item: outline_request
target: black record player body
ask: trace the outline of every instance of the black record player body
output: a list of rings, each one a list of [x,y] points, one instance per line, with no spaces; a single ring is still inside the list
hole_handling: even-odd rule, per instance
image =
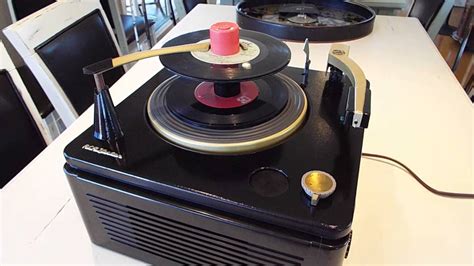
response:
[[[283,143],[269,149],[251,154],[231,156],[205,155],[179,148],[162,139],[149,123],[146,111],[147,102],[154,89],[173,74],[164,69],[116,107],[125,137],[121,142],[108,145],[93,138],[93,127],[89,128],[65,148],[66,162],[65,171],[92,241],[99,245],[154,264],[233,265],[341,265],[350,241],[363,135],[363,129],[342,125],[337,114],[339,102],[338,88],[324,86],[328,77],[322,72],[310,71],[308,85],[305,89],[309,104],[306,120],[300,129]],[[337,182],[337,188],[332,195],[313,206],[301,187],[301,176],[310,170],[320,170],[330,173]],[[297,82],[301,79],[302,69],[288,67],[281,72]]]

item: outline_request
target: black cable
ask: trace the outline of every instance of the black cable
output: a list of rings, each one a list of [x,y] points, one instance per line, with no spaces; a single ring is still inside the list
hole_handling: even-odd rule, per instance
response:
[[[401,162],[397,160],[387,156],[375,154],[367,153],[362,153],[362,156],[372,158],[378,158],[387,160],[393,162],[397,164],[407,171],[412,177],[426,189],[434,194],[438,195],[438,196],[454,198],[463,199],[474,199],[474,194],[462,193],[457,193],[441,191],[433,188],[426,183],[415,173],[408,167]]]

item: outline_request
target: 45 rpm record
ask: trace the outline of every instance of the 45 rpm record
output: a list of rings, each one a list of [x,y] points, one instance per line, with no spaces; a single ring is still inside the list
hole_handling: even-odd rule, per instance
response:
[[[253,81],[257,85],[259,92],[258,97],[253,101],[248,104],[234,108],[215,108],[204,105],[197,100],[194,93],[195,89],[200,82],[177,77],[171,81],[163,94],[165,103],[171,112],[184,123],[198,127],[220,129],[229,129],[246,128],[257,125],[269,120],[279,114],[286,104],[288,100],[288,90],[285,83],[280,79],[270,75]]]
[[[234,82],[254,79],[281,71],[289,62],[291,57],[291,53],[289,48],[286,44],[275,38],[266,34],[245,30],[240,30],[240,39],[249,42],[258,46],[258,55],[247,62],[236,64],[212,64],[199,59],[189,53],[172,54],[160,56],[161,63],[168,69],[180,75],[200,80],[219,82]],[[202,30],[182,35],[167,42],[163,47],[173,46],[194,43],[209,39],[209,30]]]
[[[183,122],[183,118],[175,111],[173,112],[169,103],[166,96],[170,90],[179,90],[179,88],[174,88],[173,83],[182,78],[176,76],[172,77],[160,84],[150,96],[147,107],[147,113],[151,125],[156,131],[162,137],[170,143],[179,147],[201,153],[210,154],[233,155],[251,153],[266,149],[277,145],[292,135],[302,124],[306,115],[308,104],[306,96],[300,86],[290,78],[280,73],[278,73],[273,76],[276,81],[282,84],[281,89],[286,90],[287,100],[285,105],[277,114],[262,122],[255,123],[251,126],[227,128],[218,128],[198,126],[194,123]],[[251,119],[252,122],[256,117],[242,117],[239,119]],[[232,113],[228,115],[232,120]],[[242,107],[251,106],[250,104]]]

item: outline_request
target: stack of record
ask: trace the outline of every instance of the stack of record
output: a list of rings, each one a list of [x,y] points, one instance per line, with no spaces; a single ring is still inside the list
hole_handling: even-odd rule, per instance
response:
[[[233,55],[224,56],[216,55],[211,51],[174,54],[161,56],[160,60],[165,67],[177,74],[159,85],[149,98],[147,113],[151,124],[157,132],[169,142],[183,148],[203,153],[233,155],[238,154],[251,153],[271,147],[280,143],[296,131],[304,120],[308,105],[305,93],[295,81],[278,72],[288,65],[291,54],[289,48],[282,42],[268,35],[252,31],[240,30],[240,51]],[[203,30],[183,35],[166,43],[164,47],[201,42],[209,40],[209,31]]]

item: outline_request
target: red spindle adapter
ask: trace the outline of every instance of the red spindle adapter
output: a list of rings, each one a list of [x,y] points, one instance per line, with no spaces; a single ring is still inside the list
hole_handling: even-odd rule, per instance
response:
[[[210,34],[211,50],[214,54],[218,55],[225,56],[231,55],[239,53],[240,49],[239,42],[239,27],[236,23],[230,22],[220,22],[213,24],[210,28]]]

